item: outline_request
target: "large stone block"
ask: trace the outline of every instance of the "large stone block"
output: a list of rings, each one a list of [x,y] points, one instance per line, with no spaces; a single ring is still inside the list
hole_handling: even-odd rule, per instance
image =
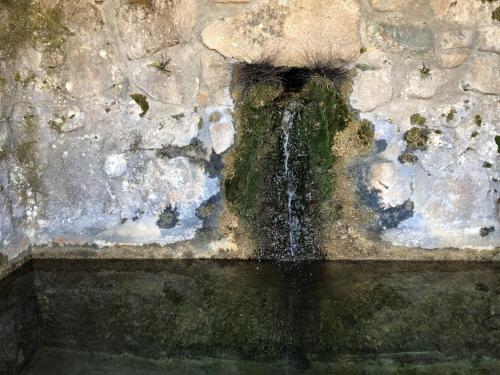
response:
[[[322,0],[298,0],[291,2],[270,2],[255,7],[250,11],[246,13],[216,21],[205,28],[202,33],[203,42],[210,48],[216,50],[225,56],[245,60],[252,60],[267,54],[277,54],[279,63],[298,66],[308,64],[307,54],[331,57],[348,61],[352,61],[357,58],[361,46],[358,31],[358,27],[360,20],[360,8],[356,0],[340,0],[336,1]]]

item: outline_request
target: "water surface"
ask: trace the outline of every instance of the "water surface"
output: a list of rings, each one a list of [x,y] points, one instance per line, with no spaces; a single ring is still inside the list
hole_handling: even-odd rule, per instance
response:
[[[239,261],[170,261],[36,260],[2,283],[0,314],[1,341],[0,372],[12,374],[15,366],[24,374],[321,374],[489,373],[500,372],[500,265],[482,263],[400,263],[396,262],[316,263],[283,264]]]

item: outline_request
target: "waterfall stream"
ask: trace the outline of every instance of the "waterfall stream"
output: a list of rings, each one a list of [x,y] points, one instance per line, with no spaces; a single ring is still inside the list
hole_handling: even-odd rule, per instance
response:
[[[290,132],[293,126],[294,118],[292,109],[285,109],[283,116],[283,143],[284,165],[284,176],[286,185],[287,205],[288,243],[288,250],[290,257],[294,257],[297,252],[299,238],[301,227],[299,219],[294,208],[294,203],[297,185],[295,179],[292,169],[290,167],[290,153],[292,147],[290,137]]]

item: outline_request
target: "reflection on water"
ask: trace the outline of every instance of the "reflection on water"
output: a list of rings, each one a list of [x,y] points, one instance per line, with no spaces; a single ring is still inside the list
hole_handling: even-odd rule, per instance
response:
[[[500,367],[500,266],[493,264],[429,263],[317,263],[283,264],[233,261],[101,261],[38,260],[33,262],[33,271],[21,272],[19,278],[33,278],[32,289],[24,283],[25,301],[31,300],[37,308],[18,316],[15,307],[3,308],[13,297],[14,280],[4,284],[0,309],[0,329],[8,326],[7,314],[27,322],[22,336],[15,329],[0,338],[0,342],[20,343],[0,352],[0,361],[12,361],[0,370],[12,369],[14,361],[20,369],[30,358],[34,349],[28,350],[26,327],[37,350],[22,374],[268,374],[433,373],[466,374],[476,370],[494,374]],[[17,286],[17,299],[22,294]],[[19,346],[24,354],[19,359]]]

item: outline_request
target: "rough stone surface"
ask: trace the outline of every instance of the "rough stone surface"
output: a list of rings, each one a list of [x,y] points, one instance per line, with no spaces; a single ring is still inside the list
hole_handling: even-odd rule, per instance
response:
[[[500,26],[492,26],[490,27],[484,28],[480,30],[479,40],[479,44],[478,49],[481,51],[500,53]]]
[[[368,29],[368,33],[373,43],[383,50],[389,52],[397,52],[408,51],[420,53],[426,53],[431,51],[433,47],[433,34],[429,25],[424,22],[413,23],[399,22],[377,22],[370,23]]]
[[[473,57],[469,64],[467,74],[464,83],[465,88],[483,93],[500,95],[500,71],[498,68],[500,65],[500,55],[493,53],[479,53]]]
[[[410,1],[404,0],[370,0],[371,7],[376,10],[382,12],[401,11],[406,10],[410,11],[411,8],[413,10],[417,9],[425,4],[425,0]]]
[[[127,161],[124,154],[113,154],[107,157],[103,168],[106,174],[110,177],[117,177],[121,176],[126,172],[127,168]]]
[[[346,142],[336,165],[339,178],[348,174],[346,198],[339,220],[329,226],[327,234],[339,249],[326,255],[339,258],[378,257],[420,258],[477,256],[467,250],[445,252],[450,248],[492,249],[500,246],[499,154],[495,137],[499,136],[500,58],[500,23],[491,17],[498,5],[493,1],[465,0],[394,1],[380,0],[283,0],[55,1],[30,2],[39,17],[23,18],[28,32],[14,46],[4,39],[14,37],[4,25],[10,14],[9,2],[0,3],[0,195],[0,260],[7,256],[11,261],[33,245],[99,244],[162,244],[153,248],[126,247],[127,255],[251,257],[251,244],[238,242],[239,223],[225,199],[223,183],[230,171],[232,143],[240,141],[230,87],[232,62],[276,55],[278,64],[307,65],[310,57],[344,59],[352,73],[352,85],[346,90],[353,120],[339,138]],[[351,148],[364,134],[356,124],[359,116],[374,124],[375,140],[359,155]],[[428,138],[424,147],[412,149],[405,140],[405,132],[415,127]],[[60,21],[35,25],[51,6],[60,10]],[[213,220],[199,219],[198,212],[211,204],[214,208]],[[167,212],[176,212],[171,227],[162,223]],[[98,253],[119,256],[119,249],[111,247]],[[372,239],[371,229],[377,228],[385,242]],[[430,77],[422,78],[420,70],[424,64],[430,68]]]
[[[355,108],[361,111],[370,111],[381,105],[390,101],[392,97],[392,92],[391,75],[392,65],[384,54],[376,53],[366,53],[358,61],[356,75],[354,79],[352,92],[350,97],[351,105]]]
[[[443,52],[440,56],[440,65],[444,68],[450,69],[455,68],[463,64],[467,58],[469,53],[458,50],[450,50]]]
[[[491,24],[492,21],[491,14],[495,6],[494,2],[488,1],[472,1],[470,0],[466,1],[444,0],[431,0],[431,6],[436,18],[439,20],[458,24],[466,26],[472,26],[482,24]]]
[[[243,14],[216,21],[206,27],[202,33],[203,42],[210,48],[216,50],[225,56],[246,60],[256,59],[267,53],[276,54],[279,62],[288,65],[304,65],[307,61],[307,54],[323,55],[348,61],[352,61],[358,56],[361,45],[358,34],[358,27],[360,20],[360,8],[357,2],[353,0],[346,0],[334,1],[320,0],[313,2],[306,0],[298,0],[291,2],[265,2],[257,5]]]
[[[408,74],[406,86],[404,90],[405,95],[412,98],[429,99],[433,97],[436,93],[439,88],[443,86],[446,82],[446,74],[444,71],[436,69],[432,69],[428,77],[423,77],[420,71],[415,68]]]

